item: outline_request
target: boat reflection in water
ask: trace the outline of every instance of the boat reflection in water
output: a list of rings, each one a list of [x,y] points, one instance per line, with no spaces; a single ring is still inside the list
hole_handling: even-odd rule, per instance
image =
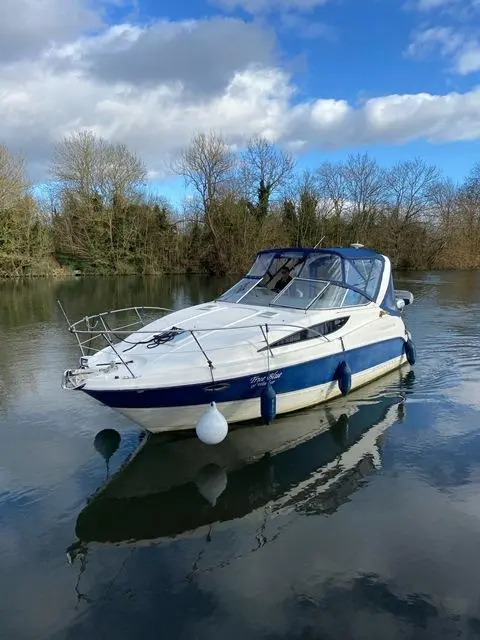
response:
[[[232,521],[267,506],[271,517],[293,510],[309,513],[332,512],[355,491],[362,479],[381,465],[377,442],[384,431],[404,416],[406,395],[413,382],[413,372],[403,369],[328,405],[281,417],[271,426],[260,425],[232,430],[225,441],[215,447],[204,445],[194,436],[174,437],[168,441],[158,436],[147,436],[139,447],[118,472],[106,481],[79,515],[76,524],[77,541],[68,552],[74,556],[75,550],[91,542],[135,544],[208,533],[212,524]]]

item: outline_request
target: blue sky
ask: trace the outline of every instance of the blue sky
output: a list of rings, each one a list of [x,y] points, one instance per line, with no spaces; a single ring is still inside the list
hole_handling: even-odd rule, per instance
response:
[[[55,142],[78,129],[87,128],[111,140],[124,142],[144,158],[151,173],[152,186],[177,201],[184,195],[183,182],[169,178],[169,163],[197,130],[215,129],[240,148],[251,135],[265,135],[297,154],[299,166],[313,168],[324,160],[342,161],[350,152],[367,151],[385,167],[417,155],[435,164],[455,180],[461,180],[480,157],[480,39],[480,3],[476,0],[231,0],[171,2],[147,0],[43,0],[42,7],[27,0],[5,0],[0,7],[0,89],[0,140],[26,157],[33,179],[42,183],[48,176],[48,165]]]

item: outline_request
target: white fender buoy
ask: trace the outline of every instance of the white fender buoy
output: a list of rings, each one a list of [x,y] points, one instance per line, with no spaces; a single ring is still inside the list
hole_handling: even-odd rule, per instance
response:
[[[195,479],[195,483],[200,494],[214,507],[216,504],[219,497],[225,490],[227,486],[227,475],[224,469],[213,463],[209,463],[200,470]]]
[[[224,440],[228,433],[228,424],[225,418],[216,407],[215,402],[211,402],[210,406],[206,410],[200,417],[196,425],[196,433],[201,442],[210,445],[218,444]]]

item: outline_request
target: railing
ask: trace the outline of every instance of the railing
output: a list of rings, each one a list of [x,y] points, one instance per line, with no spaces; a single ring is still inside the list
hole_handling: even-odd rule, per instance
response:
[[[69,325],[69,331],[75,335],[77,339],[79,347],[83,357],[95,353],[107,346],[114,346],[110,336],[116,337],[120,341],[117,334],[129,334],[134,331],[138,331],[138,327],[143,327],[154,319],[157,319],[163,315],[173,311],[164,307],[143,306],[141,307],[135,306],[114,310],[107,311],[82,318],[74,323],[70,323],[59,301],[60,307]],[[119,326],[111,327],[111,318],[116,319],[119,314],[129,315],[134,315],[135,319],[128,322],[125,320]],[[104,340],[103,346],[97,346],[100,338]],[[146,319],[146,312],[155,317]],[[81,340],[80,337],[84,335],[89,336]],[[95,339],[97,343],[93,346]]]
[[[200,342],[197,334],[201,333],[205,335],[219,331],[258,329],[261,333],[266,346],[267,358],[275,357],[269,338],[269,330],[281,328],[286,331],[307,329],[328,343],[339,340],[344,351],[345,349],[343,338],[352,332],[371,324],[374,319],[370,319],[361,325],[357,325],[349,331],[343,332],[341,336],[330,338],[312,327],[287,323],[272,323],[206,328],[166,327],[154,333],[151,328],[145,329],[145,325],[170,313],[171,309],[160,307],[129,307],[112,311],[108,311],[85,317],[71,324],[60,302],[58,303],[67,321],[69,330],[76,337],[82,356],[80,360],[80,369],[74,371],[68,370],[64,372],[63,387],[69,389],[80,388],[84,383],[79,383],[80,377],[97,372],[101,369],[122,365],[132,378],[136,377],[130,366],[131,362],[117,348],[119,343],[132,333],[149,335],[151,339],[141,342],[150,349],[168,342],[180,333],[189,333],[203,355],[209,367],[213,384],[215,384],[213,372],[214,364]],[[97,363],[93,369],[88,366],[88,356],[96,353],[107,346],[111,348],[118,360],[113,362]],[[112,326],[112,321],[130,315],[117,326]],[[132,348],[141,341],[133,344]]]

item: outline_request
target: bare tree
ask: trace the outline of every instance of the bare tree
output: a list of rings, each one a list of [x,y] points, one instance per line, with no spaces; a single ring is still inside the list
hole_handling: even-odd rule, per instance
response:
[[[44,268],[41,264],[51,248],[47,226],[38,209],[37,204],[29,192],[27,179],[26,179],[23,159],[14,155],[4,146],[0,144],[0,276],[15,276],[28,275],[37,269]]]
[[[86,263],[94,264],[96,268],[108,271],[123,270],[125,251],[134,223],[133,205],[140,204],[144,198],[142,187],[146,181],[147,172],[144,163],[124,145],[112,143],[86,130],[68,136],[56,146],[50,168],[51,175],[57,186],[57,197],[59,214],[54,216],[57,251],[70,255],[75,255]]]
[[[219,227],[222,221],[216,213],[216,209],[221,209],[219,201],[221,194],[225,195],[230,191],[236,159],[223,138],[212,131],[208,134],[200,133],[195,134],[190,144],[173,164],[172,168],[175,173],[183,177],[187,184],[193,187],[200,201],[201,215],[210,235],[216,257],[219,263],[224,262],[224,248]],[[197,229],[199,220],[197,216]]]
[[[467,200],[478,207],[480,204],[480,162],[477,162],[472,168],[460,190],[460,195],[463,199]]]
[[[412,229],[410,235],[414,238],[408,240],[408,252],[412,254],[416,253],[417,264],[430,266],[434,264],[441,265],[447,256],[451,260],[458,260],[461,247],[458,236],[459,226],[459,206],[458,189],[454,182],[447,178],[442,178],[431,183],[427,189],[428,195],[425,210],[420,216],[420,223],[415,223],[415,216],[410,218]],[[422,234],[422,229],[428,230],[418,242]],[[399,224],[401,234],[402,220]]]
[[[413,243],[418,241],[420,237],[418,224],[422,223],[426,224],[431,223],[434,212],[433,201],[433,194],[441,179],[441,175],[437,167],[427,164],[422,159],[416,158],[415,159],[398,163],[386,173],[386,193],[387,197],[390,223],[390,242],[393,262],[398,264],[400,255],[405,253],[403,245],[409,244],[412,254],[414,251]],[[418,247],[417,254],[422,250]]]
[[[384,200],[385,188],[384,173],[376,161],[367,154],[350,155],[342,168],[345,196],[354,219],[354,231],[359,239],[366,234],[373,225],[377,214]]]
[[[0,209],[8,209],[25,196],[26,191],[28,184],[25,175],[25,169],[23,159],[12,154],[4,145],[0,145]]]
[[[198,133],[194,135],[189,146],[183,150],[180,156],[172,165],[173,172],[183,177],[188,185],[192,186],[196,193],[200,198],[204,215],[208,217],[215,199],[223,189],[229,185],[232,179],[232,174],[235,164],[235,157],[222,137],[213,132],[207,133]]]
[[[316,173],[323,213],[328,216],[332,214],[338,217],[343,214],[346,203],[346,189],[344,172],[342,170],[342,166],[325,160],[318,168]]]
[[[320,221],[319,217],[320,199],[318,185],[314,174],[307,170],[302,174],[297,181],[297,214],[296,218],[297,222],[296,236],[295,241],[298,246],[313,246],[322,238],[319,235]]]
[[[460,240],[461,254],[459,263],[471,267],[477,267],[480,263],[480,163],[476,163],[463,183],[458,190],[457,205],[454,228]]]
[[[392,212],[398,221],[403,224],[426,215],[431,211],[432,195],[441,178],[438,168],[433,165],[429,165],[419,158],[413,160],[401,162],[392,167],[386,175],[386,186],[388,199]]]
[[[245,151],[242,155],[240,169],[247,196],[256,203],[255,210],[259,219],[264,219],[268,212],[269,203],[273,194],[285,185],[292,176],[295,165],[293,157],[288,153],[280,149],[263,137],[251,138]]]
[[[117,199],[123,200],[133,198],[140,188],[146,181],[147,171],[143,162],[123,144],[112,143],[87,131],[80,131],[69,136],[56,146],[51,164],[50,171],[52,177],[60,186],[61,192],[68,192],[84,200],[93,198],[97,199],[104,205],[110,205]]]
[[[434,215],[436,224],[438,224],[443,233],[448,235],[452,226],[455,222],[455,218],[458,208],[459,190],[453,181],[447,178],[443,178],[432,184],[429,190],[430,196],[430,202]]]
[[[333,226],[331,241],[335,245],[342,244],[342,218],[348,204],[347,200],[345,180],[345,175],[343,169],[343,165],[325,161],[319,167],[316,172],[316,176],[319,193],[319,206],[322,219],[330,222],[330,226]]]

